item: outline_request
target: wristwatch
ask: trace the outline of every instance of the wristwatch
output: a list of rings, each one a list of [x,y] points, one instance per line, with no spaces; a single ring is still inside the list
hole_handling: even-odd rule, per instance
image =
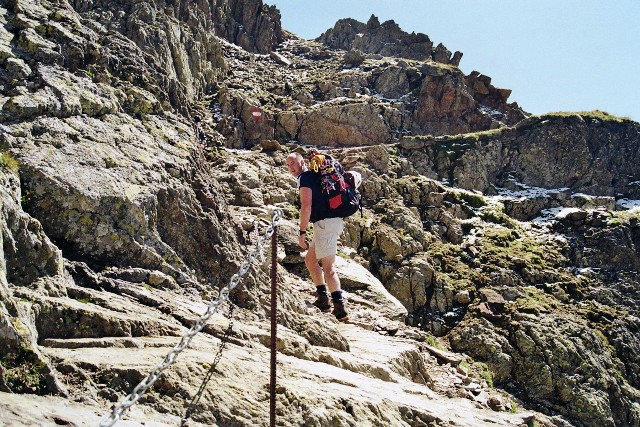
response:
[[[299,230],[299,234],[300,236],[305,235],[306,235],[306,230]]]

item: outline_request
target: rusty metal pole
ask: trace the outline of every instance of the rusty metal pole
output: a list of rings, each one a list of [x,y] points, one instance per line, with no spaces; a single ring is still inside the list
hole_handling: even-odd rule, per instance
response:
[[[271,352],[270,375],[270,427],[276,427],[276,351],[277,329],[277,243],[277,232],[278,228],[276,224],[272,235],[271,248],[271,321]]]

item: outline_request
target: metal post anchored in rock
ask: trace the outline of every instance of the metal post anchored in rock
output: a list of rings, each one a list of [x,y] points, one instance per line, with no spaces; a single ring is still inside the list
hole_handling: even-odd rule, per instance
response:
[[[218,298],[210,303],[206,311],[165,357],[163,361],[154,368],[133,390],[123,401],[113,407],[110,414],[101,420],[100,427],[110,427],[117,422],[130,407],[136,404],[142,396],[160,377],[169,366],[174,363],[178,356],[191,342],[195,335],[202,330],[207,322],[229,298],[230,291],[239,285],[242,277],[248,273],[252,264],[258,259],[263,263],[265,245],[269,237],[275,236],[277,226],[283,214],[282,210],[278,208],[271,209],[272,221],[265,231],[263,235],[259,236],[255,248],[245,259],[240,266],[239,271],[231,277],[230,282],[220,290]],[[275,278],[275,273],[272,273],[273,277]],[[274,249],[274,258],[276,253]]]
[[[277,225],[275,225],[273,233],[271,237],[271,308],[271,354],[270,377],[270,427],[276,427],[276,354],[277,332],[277,246]]]

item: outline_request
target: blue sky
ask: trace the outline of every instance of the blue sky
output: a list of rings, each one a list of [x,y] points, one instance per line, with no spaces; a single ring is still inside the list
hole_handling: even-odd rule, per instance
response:
[[[316,38],[342,18],[353,18],[365,23],[373,13],[383,22],[392,18],[404,31],[426,33],[435,45],[441,42],[450,50],[464,52],[460,67],[465,74],[475,70],[491,77],[494,86],[512,89],[511,102],[516,102],[526,111],[536,114],[559,111],[587,111],[597,109],[640,122],[640,0],[616,0],[609,2],[594,0],[548,0],[526,1],[502,0],[315,0],[265,0],[267,4],[276,5],[281,12],[283,28],[306,39]]]

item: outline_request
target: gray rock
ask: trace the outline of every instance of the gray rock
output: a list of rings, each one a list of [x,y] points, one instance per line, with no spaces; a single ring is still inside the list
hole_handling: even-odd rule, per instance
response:
[[[270,222],[269,205],[283,207],[284,215],[273,255],[267,242],[235,288],[188,347],[128,415],[130,422],[178,422],[207,376],[221,387],[209,387],[187,422],[197,425],[266,425],[270,255],[278,261],[278,413],[292,425],[404,424],[498,425],[553,424],[540,414],[515,408],[494,396],[488,386],[517,388],[526,405],[561,414],[569,422],[588,425],[635,425],[638,381],[638,222],[632,212],[613,212],[613,195],[637,196],[636,124],[601,114],[555,115],[526,119],[517,104],[507,104],[511,91],[494,87],[489,77],[474,72],[465,77],[456,67],[462,55],[434,45],[424,34],[405,34],[393,21],[362,24],[347,20],[336,25],[332,42],[365,52],[345,68],[345,52],[282,32],[277,10],[258,1],[231,0],[208,4],[96,3],[54,4],[36,0],[9,2],[0,11],[0,85],[5,95],[0,101],[0,178],[0,345],[4,350],[0,379],[2,413],[23,415],[5,421],[19,425],[67,421],[91,423],[140,382],[211,305]],[[330,152],[363,176],[364,217],[350,217],[338,251],[350,260],[340,268],[351,324],[343,324],[312,306],[314,288],[297,247],[298,195],[282,151],[243,150],[267,140],[294,150],[300,144],[342,146]],[[541,209],[576,206],[582,212],[573,220],[527,223]],[[554,189],[543,196],[492,200],[450,185],[494,192]],[[435,339],[460,354],[442,350],[438,361],[417,342]],[[468,358],[463,380],[441,357],[459,361]],[[420,330],[395,320],[410,310]],[[471,131],[485,132],[442,138],[434,135]],[[426,134],[388,145],[407,133]],[[259,121],[251,114],[256,105],[264,112]],[[65,400],[26,393],[67,395]]]
[[[519,182],[531,187],[550,189],[568,189],[574,192],[584,192],[598,196],[609,196],[615,193],[635,197],[635,187],[630,185],[638,155],[632,141],[623,135],[634,134],[638,124],[630,121],[611,121],[602,122],[592,115],[550,115],[523,121],[515,127],[468,137],[443,137],[424,148],[430,154],[424,157],[424,149],[409,149],[405,152],[419,170],[435,172],[441,179],[453,176],[455,184],[464,188],[485,191],[492,185],[504,186],[506,176],[515,176]],[[609,206],[613,201],[605,198],[600,202],[590,198],[580,202]],[[611,132],[602,148],[596,141],[601,132]],[[425,98],[430,104],[437,105],[438,89],[434,87],[429,99]],[[465,104],[455,96],[450,96],[451,108]],[[537,209],[526,207],[525,217]],[[614,154],[627,151],[626,157]],[[614,174],[616,184],[610,187]],[[440,158],[448,160],[440,162],[432,160]],[[403,146],[412,143],[405,141]]]
[[[28,78],[32,73],[31,69],[23,60],[19,58],[15,58],[11,57],[6,59],[5,64],[5,68],[7,72],[9,79],[24,80]]]
[[[300,142],[308,144],[330,146],[350,146],[380,144],[391,141],[392,136],[378,107],[365,103],[350,103],[341,105],[324,105],[311,110],[303,119],[298,135]]]
[[[363,52],[357,49],[351,49],[346,52],[343,57],[343,63],[352,67],[356,67],[362,64],[365,60],[365,56]]]
[[[380,24],[376,17],[372,15],[368,23],[364,24],[353,19],[343,19],[338,21],[333,28],[326,31],[317,40],[326,44],[330,47],[345,50],[358,49],[363,52],[368,53],[422,60],[429,59],[434,59],[432,51],[433,44],[425,34],[409,34],[401,30],[397,24],[392,20]]]

